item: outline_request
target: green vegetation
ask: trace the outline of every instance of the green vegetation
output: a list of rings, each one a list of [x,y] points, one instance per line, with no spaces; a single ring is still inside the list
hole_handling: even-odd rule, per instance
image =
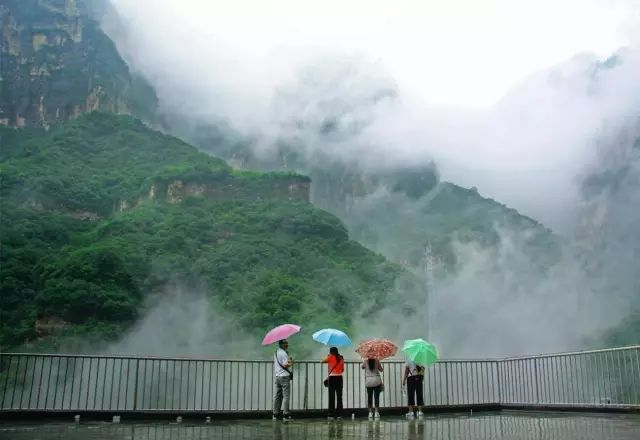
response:
[[[19,137],[5,144],[0,152],[3,196],[16,201],[29,201],[32,205],[41,206],[46,209],[91,211],[99,215],[107,215],[114,211],[117,204],[123,201],[133,203],[148,192],[153,180],[174,179],[181,175],[190,178],[202,178],[205,174],[212,177],[229,174],[231,170],[225,162],[202,154],[192,147],[176,139],[148,129],[138,120],[98,113],[93,113],[21,143]],[[27,129],[25,136],[32,137]]]
[[[560,254],[558,238],[540,224],[497,202],[481,197],[474,189],[467,189],[445,182],[440,182],[423,197],[415,199],[404,194],[392,193],[375,203],[359,206],[341,216],[347,225],[353,238],[393,260],[415,267],[422,267],[425,248],[428,245],[442,268],[452,267],[456,260],[453,243],[458,242],[465,243],[472,242],[484,247],[494,246],[499,242],[501,233],[514,233],[519,237],[523,252],[542,267],[551,265]],[[402,227],[398,228],[399,221],[402,217]]]
[[[151,130],[130,117],[90,113],[49,132],[1,130],[2,149],[0,153],[1,222],[0,275],[2,323],[0,344],[4,349],[41,338],[34,326],[37,319],[52,318],[65,322],[64,330],[44,340],[54,344],[62,335],[91,336],[99,339],[116,337],[143,314],[146,297],[174,285],[204,290],[227,310],[233,312],[240,324],[257,337],[270,327],[287,321],[349,329],[357,314],[374,312],[389,296],[396,294],[398,282],[402,280],[404,293],[419,288],[406,272],[351,240],[339,219],[310,205],[298,194],[292,198],[291,186],[309,185],[306,177],[288,173],[233,172],[223,161],[206,155],[176,139]],[[184,192],[179,201],[170,199],[166,188],[177,181],[206,187],[204,194]]]

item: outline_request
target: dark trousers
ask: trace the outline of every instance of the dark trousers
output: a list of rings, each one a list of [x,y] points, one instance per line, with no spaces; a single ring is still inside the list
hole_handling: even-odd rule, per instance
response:
[[[379,408],[379,398],[381,391],[381,385],[374,387],[368,387],[366,388],[367,394],[367,400],[368,406],[369,408],[374,407]],[[375,405],[374,403],[375,400]]]
[[[328,405],[329,403],[329,417],[338,417],[342,415],[343,403],[342,397],[343,389],[343,376],[328,376],[329,384],[328,388],[329,394]]]
[[[424,405],[423,396],[423,376],[419,375],[417,376],[409,376],[407,379],[408,405],[412,406],[416,405],[416,398],[417,400],[417,405],[420,406]]]

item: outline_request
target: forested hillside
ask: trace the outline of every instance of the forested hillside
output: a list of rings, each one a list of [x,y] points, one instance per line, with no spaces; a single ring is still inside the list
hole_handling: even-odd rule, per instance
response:
[[[0,343],[4,350],[30,341],[61,343],[73,335],[103,340],[116,338],[143,314],[146,298],[178,284],[182,288],[204,290],[238,320],[256,338],[269,327],[287,321],[349,329],[356,317],[373,312],[394,295],[394,302],[420,288],[409,274],[349,239],[346,229],[337,218],[308,204],[309,178],[291,173],[233,172],[223,161],[211,157],[178,140],[149,129],[131,117],[91,113],[50,131],[1,131],[1,228],[0,279],[3,323]]]

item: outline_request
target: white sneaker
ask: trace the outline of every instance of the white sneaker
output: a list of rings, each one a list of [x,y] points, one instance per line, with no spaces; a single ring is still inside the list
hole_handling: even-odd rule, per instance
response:
[[[425,414],[421,411],[418,411],[417,413],[417,417],[423,417],[424,415]]]
[[[374,413],[370,412],[368,414],[368,419],[373,419],[373,414]]]
[[[413,412],[409,412],[406,414],[406,418],[411,419],[413,419],[415,417]]]
[[[378,419],[380,418],[380,414],[377,410],[374,415],[375,418]]]

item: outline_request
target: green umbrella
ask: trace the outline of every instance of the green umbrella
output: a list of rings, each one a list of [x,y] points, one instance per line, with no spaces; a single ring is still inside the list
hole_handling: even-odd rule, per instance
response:
[[[438,357],[437,350],[435,346],[422,339],[416,339],[406,340],[402,349],[401,350],[407,357],[410,360],[416,364],[422,366],[427,366],[436,362]]]

